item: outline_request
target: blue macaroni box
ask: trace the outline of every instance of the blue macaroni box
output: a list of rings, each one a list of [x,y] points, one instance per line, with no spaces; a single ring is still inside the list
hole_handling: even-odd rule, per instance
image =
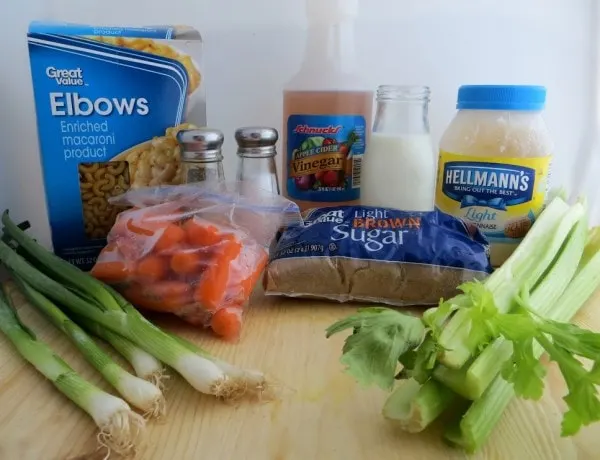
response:
[[[179,146],[176,139],[177,132],[183,129],[206,125],[206,103],[202,74],[202,38],[197,30],[180,26],[134,27],[101,27],[60,23],[32,22],[29,27],[28,44],[35,102],[41,159],[53,246],[56,254],[85,270],[92,267],[121,208],[111,205],[110,198],[133,188],[160,185],[175,185],[183,182]]]

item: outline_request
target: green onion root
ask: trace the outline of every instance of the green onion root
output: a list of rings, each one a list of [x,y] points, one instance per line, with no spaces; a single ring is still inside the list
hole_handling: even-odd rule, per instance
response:
[[[237,384],[237,388],[234,387],[226,399],[230,401],[235,401],[243,398],[247,396],[256,397],[261,400],[270,400],[275,398],[277,393],[277,386],[272,382],[268,380],[264,373],[256,370],[250,370],[237,367],[216,358],[212,356],[206,351],[197,345],[175,334],[166,333],[175,341],[188,350],[200,356],[207,358],[220,368],[226,376]]]

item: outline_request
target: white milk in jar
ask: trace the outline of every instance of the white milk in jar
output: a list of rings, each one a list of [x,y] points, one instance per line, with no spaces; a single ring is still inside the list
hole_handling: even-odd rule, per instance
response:
[[[489,240],[492,266],[499,266],[507,259],[531,227],[542,210],[546,199],[553,144],[542,114],[546,97],[546,89],[540,86],[511,86],[475,85],[461,87],[458,94],[457,113],[441,139],[436,190],[436,206],[442,211],[464,219],[480,228]]]
[[[410,211],[433,211],[434,201],[436,170],[436,160],[429,130],[428,115],[429,89],[425,87],[397,86],[379,86],[377,93],[377,110],[372,135],[362,164],[361,205],[387,207]]]

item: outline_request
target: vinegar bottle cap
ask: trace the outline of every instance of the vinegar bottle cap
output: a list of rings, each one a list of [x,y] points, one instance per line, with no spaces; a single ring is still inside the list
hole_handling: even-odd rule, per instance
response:
[[[306,10],[308,21],[315,23],[333,23],[342,20],[354,18],[358,16],[359,4],[359,0],[306,0]]]

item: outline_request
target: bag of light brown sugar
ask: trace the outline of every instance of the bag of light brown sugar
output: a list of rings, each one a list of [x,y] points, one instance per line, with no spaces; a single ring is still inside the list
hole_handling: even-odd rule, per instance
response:
[[[341,206],[308,210],[304,222],[288,226],[271,252],[270,260],[264,279],[266,294],[294,297],[323,298],[341,302],[356,301],[388,304],[397,306],[437,304],[441,298],[451,298],[457,291],[457,286],[466,281],[485,278],[492,270],[489,260],[489,247],[485,238],[476,227],[467,225],[461,220],[436,210],[432,212],[408,212],[385,208],[358,206]]]

